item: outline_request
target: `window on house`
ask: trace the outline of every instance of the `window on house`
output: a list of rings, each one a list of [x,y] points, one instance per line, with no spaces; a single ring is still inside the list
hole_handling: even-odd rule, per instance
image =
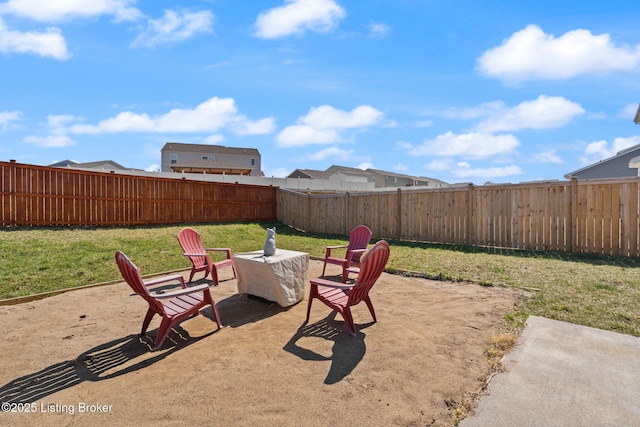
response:
[[[251,160],[251,166],[256,166],[257,164],[257,159],[253,158]]]
[[[203,155],[202,158],[204,160],[215,160],[215,156],[211,155]]]
[[[177,156],[177,154],[171,154],[170,157],[170,163],[172,164],[176,164],[178,159]]]

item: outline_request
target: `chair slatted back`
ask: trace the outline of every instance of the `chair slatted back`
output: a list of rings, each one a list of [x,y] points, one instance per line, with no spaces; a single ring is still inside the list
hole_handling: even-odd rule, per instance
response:
[[[202,253],[203,257],[189,257],[193,264],[197,268],[206,265],[206,252],[203,246],[200,235],[196,230],[187,227],[181,230],[178,235],[178,240],[182,248],[185,253],[197,254]]]
[[[372,232],[367,226],[363,225],[359,225],[350,232],[349,243],[347,250],[348,255],[350,251],[360,249],[366,249],[370,241],[372,236]],[[362,253],[352,253],[350,257],[349,261],[353,263],[359,263],[361,258]]]
[[[117,251],[115,255],[116,261],[122,276],[127,283],[133,290],[138,295],[145,299],[152,308],[158,313],[163,313],[164,309],[163,304],[151,296],[143,282],[139,268],[121,251]]]
[[[387,263],[390,252],[390,247],[386,241],[382,240],[375,244],[371,250],[366,253],[362,260],[360,268],[360,273],[353,288],[350,291],[348,305],[353,306],[364,300],[375,283],[383,271]]]

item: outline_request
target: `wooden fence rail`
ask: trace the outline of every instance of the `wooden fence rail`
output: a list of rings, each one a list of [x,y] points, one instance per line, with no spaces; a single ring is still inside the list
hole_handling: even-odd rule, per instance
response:
[[[401,189],[385,192],[347,193],[324,195],[306,194],[270,187],[105,173],[20,164],[12,161],[0,163],[0,224],[4,227],[27,226],[118,226],[208,222],[278,221],[309,232],[346,235],[358,224],[367,224],[379,238],[537,250],[549,250],[640,257],[640,178],[477,186],[472,185],[428,190]]]
[[[208,222],[265,221],[276,221],[277,187],[242,185],[105,173],[21,164],[12,162],[0,162],[0,222],[3,227],[26,226],[118,226]]]
[[[640,253],[639,227],[640,209],[640,178],[615,180],[576,181],[477,186],[471,185],[429,190],[399,189],[391,192],[324,195],[303,194],[281,189],[278,194],[278,219],[286,224],[311,232],[345,235],[358,224],[367,224],[378,238],[382,238],[535,250],[549,250],[639,257]]]

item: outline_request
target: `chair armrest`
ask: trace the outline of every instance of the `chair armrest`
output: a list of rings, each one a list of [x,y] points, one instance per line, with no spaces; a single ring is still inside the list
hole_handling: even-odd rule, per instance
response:
[[[364,253],[368,251],[368,249],[354,249],[347,252],[354,254],[355,253]]]
[[[338,249],[345,248],[349,247],[346,245],[338,245],[334,246],[330,246],[326,247],[325,256],[325,258],[331,256],[331,251],[334,249]]]
[[[231,259],[232,257],[231,249],[229,248],[206,248],[207,251],[221,252],[225,252],[226,254],[227,259]]]
[[[151,279],[143,282],[146,287],[151,286],[172,281],[179,281],[183,289],[186,285],[184,281],[184,279],[182,275],[177,274],[175,275],[165,276]]]
[[[209,285],[205,284],[195,286],[186,288],[170,292],[159,294],[153,294],[152,297],[156,299],[163,299],[170,298],[183,295],[186,295],[199,292],[204,291],[209,289]]]
[[[325,279],[319,278],[315,278],[310,280],[310,281],[312,285],[329,287],[339,289],[347,290],[353,288],[354,284],[344,284]]]

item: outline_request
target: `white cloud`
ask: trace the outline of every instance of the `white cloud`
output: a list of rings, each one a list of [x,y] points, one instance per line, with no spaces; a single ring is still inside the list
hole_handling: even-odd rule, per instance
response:
[[[202,140],[202,143],[205,144],[215,145],[220,143],[224,141],[225,139],[224,135],[219,134],[215,134],[207,137]]]
[[[544,163],[563,164],[564,162],[556,153],[555,149],[547,151],[538,153],[532,156],[531,161],[535,163]]]
[[[255,121],[251,121],[247,119],[243,116],[239,116],[239,120],[232,127],[233,132],[239,135],[260,135],[269,134],[274,132],[276,128],[275,119],[271,117],[262,119]]]
[[[0,131],[5,131],[12,128],[16,126],[13,122],[20,120],[22,113],[19,111],[0,111]]]
[[[214,16],[210,11],[192,12],[185,11],[181,12],[177,12],[172,10],[165,10],[162,18],[148,21],[146,30],[141,33],[132,43],[132,47],[153,47],[162,44],[177,42],[185,40],[202,33],[211,33]]]
[[[161,170],[161,167],[157,164],[152,164],[146,168],[145,167],[145,171],[150,172],[156,172]]]
[[[347,150],[341,149],[336,146],[332,146],[324,149],[308,156],[307,159],[314,161],[322,161],[328,158],[331,158],[339,160],[349,160],[353,158],[354,150]]]
[[[507,81],[521,81],[533,79],[563,80],[584,74],[601,74],[636,69],[640,61],[640,45],[633,47],[617,47],[611,40],[609,34],[593,35],[589,30],[577,29],[566,33],[559,37],[545,34],[539,26],[531,25],[515,33],[499,46],[488,50],[477,60],[477,68],[481,74]]]
[[[469,164],[463,162],[458,164],[458,168],[451,171],[452,175],[458,178],[464,179],[471,178],[480,178],[485,179],[525,174],[520,167],[516,165],[512,165],[501,167],[477,168],[471,168]]]
[[[608,158],[615,156],[617,153],[635,145],[640,144],[640,136],[626,138],[620,137],[615,138],[612,144],[610,144],[604,140],[596,141],[588,144],[581,159],[580,159],[583,164],[589,164]]]
[[[437,159],[430,162],[424,165],[424,168],[432,172],[436,172],[447,171],[451,170],[453,166],[453,160],[446,158],[440,158],[442,159]]]
[[[430,120],[420,120],[422,121],[415,122],[414,126],[419,128],[423,128],[432,126],[434,123],[434,121]]]
[[[365,162],[358,164],[355,168],[363,170],[363,171],[367,169],[375,169],[375,165],[373,163],[369,162]]]
[[[75,145],[75,141],[68,136],[68,126],[73,123],[76,123],[83,120],[82,118],[70,115],[48,115],[46,127],[49,135],[33,135],[25,137],[23,141],[26,143],[45,148],[57,148]]]
[[[65,135],[51,135],[42,137],[38,136],[28,136],[24,138],[24,142],[30,144],[40,147],[47,148],[57,148],[75,145],[75,143],[72,139]]]
[[[103,15],[112,15],[116,21],[132,21],[140,18],[142,14],[139,10],[130,6],[136,0],[10,0],[0,5],[0,14],[9,14],[41,22],[57,22],[80,18],[86,18],[95,17]]]
[[[322,106],[311,109],[307,115],[298,121],[302,123],[318,129],[355,128],[371,126],[377,124],[383,118],[383,113],[372,107],[365,105],[357,107],[350,112],[339,110],[327,105]]]
[[[80,122],[84,120],[80,117],[78,117],[71,115],[48,115],[47,118],[47,125],[51,133],[58,134],[67,134],[67,126],[75,122]]]
[[[288,147],[315,144],[329,144],[343,141],[345,131],[351,129],[363,129],[379,124],[385,115],[375,108],[365,105],[357,107],[350,111],[339,110],[327,105],[311,108],[307,115],[299,118],[296,125],[288,126],[277,135],[276,140],[279,146]]]
[[[344,9],[337,4],[334,0],[285,0],[285,5],[271,9],[260,14],[255,22],[256,30],[255,35],[261,38],[272,39],[289,36],[295,34],[301,34],[308,30],[319,32],[328,32],[337,26],[340,20],[346,16]]]
[[[409,166],[401,163],[396,165],[391,169],[397,172],[404,173],[408,172],[409,170]]]
[[[0,19],[0,52],[5,54],[16,53],[30,53],[45,57],[50,57],[60,60],[66,60],[71,56],[67,49],[66,42],[59,28],[53,27],[46,28],[42,31],[28,31],[24,32],[7,29]]]
[[[256,122],[252,122],[238,112],[233,99],[213,97],[192,109],[174,109],[164,114],[153,116],[144,113],[140,114],[128,111],[120,113],[115,116],[101,121],[95,125],[76,124],[67,127],[68,133],[79,134],[95,134],[133,132],[166,133],[216,133],[225,128],[235,131],[255,134],[272,132],[273,128],[270,124],[272,119],[263,119]]]
[[[282,178],[286,178],[290,173],[289,169],[284,168],[280,168],[270,169],[266,166],[264,162],[262,162],[262,169],[265,176],[267,177]]]
[[[369,26],[369,33],[371,37],[379,38],[383,38],[387,36],[390,32],[390,30],[389,26],[383,23],[371,23]]]
[[[477,133],[455,134],[449,131],[444,134],[438,136],[434,139],[427,140],[422,144],[416,147],[405,144],[403,148],[407,149],[409,154],[413,156],[459,156],[473,158],[484,158],[496,155],[508,154],[517,148],[520,144],[519,140],[514,136],[509,134],[499,135],[495,135],[483,133]]]
[[[506,108],[498,103],[491,103],[491,109],[485,110],[489,117],[477,126],[477,130],[481,132],[496,132],[515,131],[525,129],[549,129],[561,127],[567,124],[575,117],[579,115],[584,114],[585,110],[578,104],[570,101],[562,97],[551,97],[544,95],[540,95],[536,100],[523,102],[512,108]]]
[[[276,139],[278,146],[285,147],[303,146],[313,144],[329,144],[342,141],[340,135],[336,130],[319,130],[307,125],[293,125],[285,128],[277,135]]]

